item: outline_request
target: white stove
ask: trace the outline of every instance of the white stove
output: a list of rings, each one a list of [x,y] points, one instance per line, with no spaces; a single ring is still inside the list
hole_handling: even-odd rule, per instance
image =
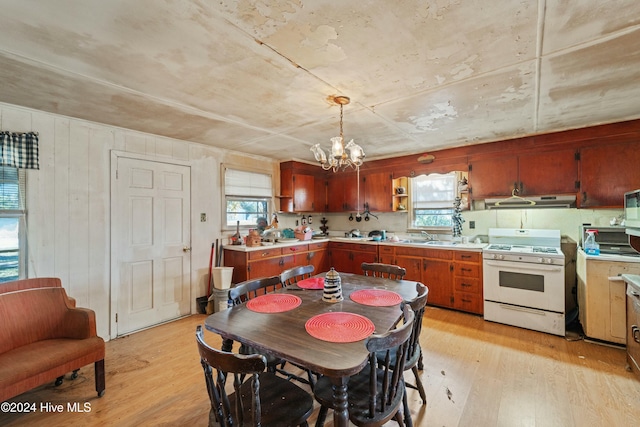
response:
[[[489,245],[483,251],[484,318],[488,320],[564,336],[565,332],[565,312],[564,255],[561,250],[561,235],[559,230],[523,229],[489,229]]]

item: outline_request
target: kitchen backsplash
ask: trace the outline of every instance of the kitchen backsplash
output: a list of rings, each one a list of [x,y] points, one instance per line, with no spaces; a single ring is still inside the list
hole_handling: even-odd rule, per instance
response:
[[[622,218],[623,209],[556,209],[527,209],[464,211],[462,214],[465,221],[463,225],[463,235],[471,237],[479,235],[488,235],[488,228],[524,228],[559,229],[563,235],[579,242],[580,233],[579,229],[582,224],[586,223],[596,226],[608,226],[613,218]],[[328,221],[329,235],[335,237],[344,236],[344,233],[354,229],[359,229],[362,235],[366,235],[373,230],[386,230],[388,235],[407,235],[408,217],[407,213],[374,213],[378,218],[370,216],[369,221],[365,221],[363,216],[362,221],[349,220],[349,213],[329,213],[325,214],[311,214],[312,220],[311,227],[318,231],[321,225],[320,221],[324,216]],[[297,220],[299,225],[303,215],[279,213],[279,222],[280,228],[295,228]],[[470,229],[470,221],[475,221],[475,229]],[[310,216],[306,213],[305,218]]]

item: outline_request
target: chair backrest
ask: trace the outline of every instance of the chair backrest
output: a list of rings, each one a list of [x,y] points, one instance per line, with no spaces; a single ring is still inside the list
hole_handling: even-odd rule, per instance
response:
[[[367,339],[366,346],[369,352],[369,366],[370,370],[369,381],[369,403],[367,418],[381,419],[381,424],[392,418],[397,413],[402,401],[404,390],[403,373],[404,363],[408,349],[409,339],[412,333],[415,315],[409,305],[403,303],[403,318],[404,324],[384,334],[374,334]],[[394,367],[390,361],[394,358],[401,361],[402,366]],[[381,364],[377,359],[377,354],[385,354]],[[394,351],[395,358],[391,356]]]
[[[402,280],[406,273],[406,269],[402,267],[396,265],[380,263],[368,263],[364,262],[361,265],[364,275],[368,276],[388,278],[398,280]]]
[[[241,426],[245,423],[253,426],[260,425],[261,419],[260,396],[259,389],[260,385],[259,375],[266,367],[266,358],[260,354],[244,355],[221,351],[211,347],[204,342],[202,326],[198,325],[196,329],[196,338],[202,366],[204,371],[207,390],[216,419],[221,426]],[[252,408],[251,412],[252,420],[244,420],[245,409],[243,405],[243,399],[238,398],[230,399],[225,387],[228,375],[233,374],[233,389],[237,396],[241,395],[240,388],[247,375],[251,375],[252,384],[251,389],[252,394],[251,399]],[[217,370],[214,378],[213,369]]]
[[[420,344],[419,340],[422,326],[422,321],[427,301],[429,289],[423,284],[417,281],[416,286],[416,290],[418,295],[410,304],[411,307],[415,314],[415,320],[413,326],[411,335],[409,339],[407,355],[404,370],[410,369],[416,364],[420,355]]]
[[[280,281],[283,287],[286,287],[290,285],[294,284],[303,279],[311,277],[314,271],[314,265],[307,265],[305,266],[300,266],[291,268],[284,271],[280,274]]]
[[[280,276],[272,276],[270,277],[265,277],[248,280],[237,284],[229,290],[228,295],[230,303],[234,306],[241,304],[250,299],[263,294],[276,290],[280,285]]]

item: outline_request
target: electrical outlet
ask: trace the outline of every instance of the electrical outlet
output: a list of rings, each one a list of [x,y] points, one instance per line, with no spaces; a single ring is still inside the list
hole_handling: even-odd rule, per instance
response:
[[[475,229],[475,221],[469,221],[469,228],[471,229]]]
[[[202,222],[206,222],[207,221],[207,217],[206,213],[201,213],[200,217],[200,221]]]

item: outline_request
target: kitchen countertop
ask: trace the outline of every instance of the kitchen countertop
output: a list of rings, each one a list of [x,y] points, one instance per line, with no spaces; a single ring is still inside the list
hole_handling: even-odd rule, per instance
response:
[[[292,242],[277,242],[272,245],[249,247],[245,245],[225,245],[223,250],[231,250],[244,252],[248,252],[273,248],[278,248],[296,246],[304,244],[328,242],[343,242],[374,245],[397,246],[407,247],[440,249],[453,250],[460,250],[481,252],[487,243],[466,243],[442,241],[425,242],[419,241],[401,241],[397,242],[387,241],[374,241],[369,238],[356,238],[334,237],[332,238],[316,239]],[[640,258],[637,260],[640,262]]]
[[[604,261],[609,262],[611,261],[616,262],[621,262],[640,263],[640,256],[629,256],[613,254],[605,254],[601,253],[600,255],[590,255],[586,254],[582,248],[578,248],[578,252],[580,253],[588,260]]]
[[[640,292],[640,275],[628,274],[622,274],[622,276],[623,280],[631,286],[637,291]]]

